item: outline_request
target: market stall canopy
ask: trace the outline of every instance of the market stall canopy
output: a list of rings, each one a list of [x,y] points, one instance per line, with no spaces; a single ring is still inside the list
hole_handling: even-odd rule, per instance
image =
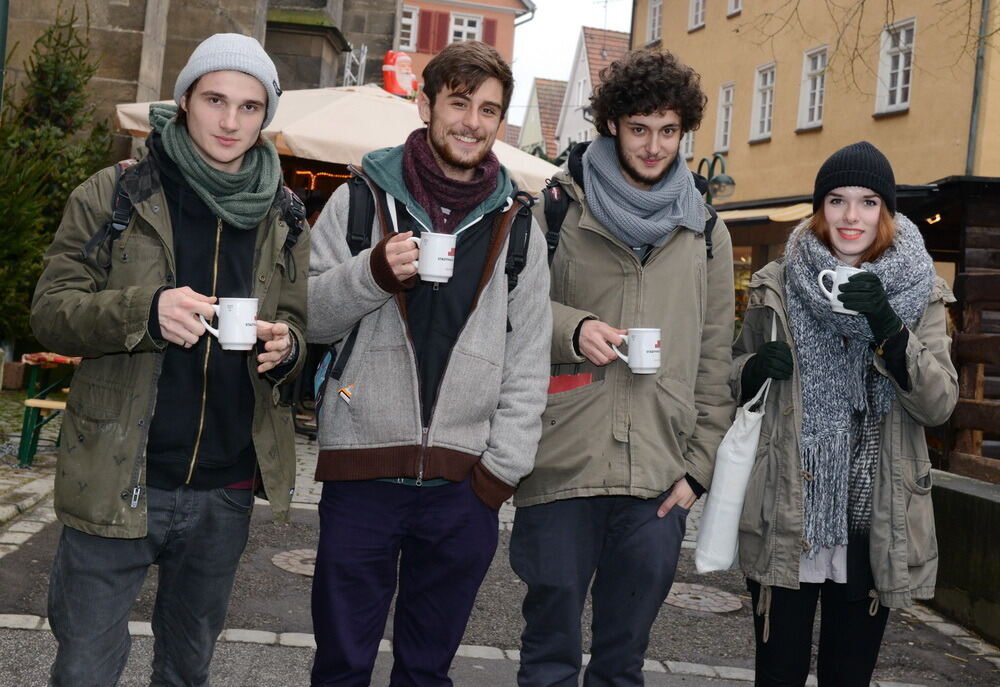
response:
[[[717,213],[727,224],[744,223],[793,222],[806,218],[814,212],[811,203],[798,203],[793,205],[774,207],[764,207],[730,210],[721,210]]]
[[[410,132],[422,125],[415,103],[388,93],[376,85],[348,87],[293,90],[283,92],[275,118],[262,134],[274,143],[280,154],[333,163],[359,165],[364,154],[375,149],[402,144]],[[521,189],[537,193],[544,187],[545,182],[558,168],[543,160],[504,143],[498,139],[492,148],[501,162],[506,166]],[[143,138],[149,131],[148,115],[149,102],[116,105],[117,126],[119,130]]]

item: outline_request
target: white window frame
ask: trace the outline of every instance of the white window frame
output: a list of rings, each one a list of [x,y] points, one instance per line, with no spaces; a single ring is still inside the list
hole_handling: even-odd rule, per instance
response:
[[[398,36],[399,40],[399,50],[414,52],[416,51],[419,28],[419,7],[404,5],[401,10],[400,19],[400,24]],[[409,37],[408,42],[404,40],[404,31],[408,31]],[[407,18],[407,13],[411,14]]]
[[[689,0],[689,21],[688,30],[691,31],[701,28],[705,25],[705,10],[706,0]]]
[[[461,42],[471,40],[481,41],[483,29],[483,16],[477,15],[451,13],[450,20],[449,43]],[[475,26],[470,30],[468,23],[470,20],[475,22]],[[458,32],[462,34],[460,37],[455,37]]]
[[[798,116],[798,129],[805,129],[816,128],[822,126],[825,101],[825,81],[828,56],[828,46],[824,45],[804,52]]]
[[[694,156],[694,131],[692,130],[683,134],[680,145],[681,153],[685,160],[692,160]]]
[[[662,8],[663,0],[650,0],[648,8],[647,33],[647,42],[650,43],[662,39]]]
[[[755,85],[751,115],[751,122],[750,141],[769,140],[772,131],[776,74],[776,64],[772,62],[758,67],[755,74]]]
[[[727,18],[741,13],[742,9],[742,0],[728,0],[727,9]]]
[[[588,85],[588,79],[582,78],[577,81],[576,88],[576,108],[582,108],[586,106],[587,98],[587,94],[589,90]]]
[[[913,63],[916,27],[916,18],[910,18],[885,27],[882,30],[876,99],[876,113],[888,113],[908,110],[912,94]],[[909,43],[900,43],[895,38],[908,39]]]
[[[715,152],[724,153],[729,151],[731,139],[735,89],[735,82],[730,82],[720,85],[716,127]]]

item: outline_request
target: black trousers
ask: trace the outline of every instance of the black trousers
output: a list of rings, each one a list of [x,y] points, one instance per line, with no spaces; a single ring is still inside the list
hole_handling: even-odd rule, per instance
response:
[[[889,609],[877,603],[872,616],[873,599],[850,593],[851,586],[828,581],[824,583],[801,583],[798,590],[770,586],[770,607],[768,615],[756,613],[763,589],[758,583],[748,579],[747,584],[753,600],[756,646],[755,669],[755,687],[802,687],[808,677],[812,644],[814,618],[818,600],[822,602],[817,668],[818,687],[868,687],[877,659],[888,616]],[[768,633],[767,642],[763,641],[766,622]]]

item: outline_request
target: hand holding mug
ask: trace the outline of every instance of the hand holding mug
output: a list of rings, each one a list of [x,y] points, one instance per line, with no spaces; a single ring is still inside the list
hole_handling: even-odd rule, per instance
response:
[[[410,240],[413,235],[411,231],[393,235],[385,244],[385,257],[389,267],[397,280],[403,282],[415,275],[417,271],[416,262],[419,252],[415,243]]]
[[[869,324],[876,342],[881,342],[902,330],[903,323],[890,304],[883,285],[878,276],[870,272],[860,272],[853,275],[840,288],[839,299],[845,306],[865,316]]]
[[[176,288],[160,291],[157,303],[157,315],[162,338],[167,341],[186,348],[193,346],[205,331],[205,327],[197,316],[213,317],[214,313],[213,304],[217,299],[212,296],[206,296],[196,292],[187,286]]]
[[[617,359],[612,345],[620,343],[623,335],[627,335],[627,330],[617,329],[599,320],[590,319],[584,321],[581,326],[578,341],[580,353],[596,366],[604,366]]]

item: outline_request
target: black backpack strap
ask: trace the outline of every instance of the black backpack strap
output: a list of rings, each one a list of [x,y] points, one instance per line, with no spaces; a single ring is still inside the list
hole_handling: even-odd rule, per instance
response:
[[[349,205],[347,235],[347,241],[352,256],[356,256],[363,250],[369,247],[371,243],[371,229],[376,216],[375,200],[373,193],[365,179],[358,175],[352,175],[349,181]]]
[[[115,184],[111,205],[112,215],[108,222],[96,233],[91,237],[81,249],[81,256],[85,262],[96,247],[95,260],[100,267],[107,269],[111,267],[110,253],[107,264],[102,265],[99,261],[100,246],[107,240],[110,249],[111,244],[125,231],[130,221],[133,209],[133,204],[122,182],[122,174],[129,168],[136,164],[136,159],[126,159],[115,164]]]
[[[571,201],[561,184],[550,179],[546,183],[546,187],[542,190],[544,216],[546,223],[546,240],[548,252],[548,262],[551,266],[559,242],[561,229]]]
[[[713,259],[713,240],[712,236],[714,228],[718,218],[718,212],[710,205],[706,204],[706,209],[708,210],[709,216],[706,220],[703,233],[705,242],[707,259]]]
[[[297,276],[297,269],[294,259],[293,250],[300,236],[304,230],[306,217],[305,203],[288,187],[283,185],[278,188],[276,201],[279,206],[283,218],[288,228],[283,248],[287,258],[289,280],[294,284]]]
[[[513,197],[514,204],[517,205],[508,235],[508,247],[505,267],[508,295],[517,286],[519,275],[523,270],[527,262],[528,251],[531,233],[532,216],[531,212],[534,202],[534,198],[531,194],[521,191],[516,191]],[[509,334],[513,329],[508,315],[506,328]]]
[[[508,238],[508,249],[505,270],[508,282],[508,293],[516,287],[518,282],[518,276],[526,265],[531,229],[531,209],[534,203],[534,198],[526,192],[518,191],[514,196],[514,203],[521,205],[516,210],[516,214],[512,222]]]

